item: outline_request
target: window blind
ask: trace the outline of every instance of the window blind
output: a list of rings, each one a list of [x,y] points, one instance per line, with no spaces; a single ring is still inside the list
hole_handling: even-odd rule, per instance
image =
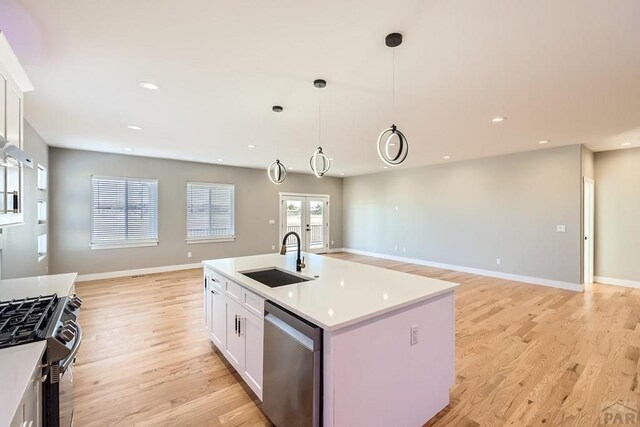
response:
[[[203,183],[187,182],[187,240],[231,239],[235,237],[234,222],[234,186],[226,184]]]
[[[91,181],[91,191],[92,197],[91,210],[91,245],[123,245],[141,243],[156,243],[158,239],[157,228],[157,180],[102,177],[92,176]]]

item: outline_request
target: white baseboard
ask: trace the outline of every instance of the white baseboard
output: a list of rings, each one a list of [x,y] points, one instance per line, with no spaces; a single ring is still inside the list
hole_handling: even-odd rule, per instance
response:
[[[125,270],[109,272],[90,274],[78,275],[76,281],[77,282],[123,277],[148,274],[158,273],[191,269],[202,268],[202,263],[193,263],[191,264],[187,264],[166,266],[146,268],[129,270]]]
[[[599,276],[595,276],[593,280],[597,283],[604,284],[621,286],[633,288],[640,288],[640,281],[635,281],[623,279],[610,278],[606,277]]]
[[[345,252],[347,251],[343,248],[332,248],[328,250],[328,253],[334,253]]]
[[[584,288],[583,285],[573,283],[520,275],[468,267],[448,264],[412,258],[370,252],[347,248],[343,248],[344,252],[392,260],[443,269],[474,274],[533,284],[564,289],[573,291],[582,292]]]

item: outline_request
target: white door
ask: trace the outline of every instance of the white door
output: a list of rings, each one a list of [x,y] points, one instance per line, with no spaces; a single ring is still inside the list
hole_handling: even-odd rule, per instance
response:
[[[244,374],[248,381],[249,385],[259,398],[262,400],[263,366],[263,320],[245,310],[245,314],[241,326],[241,334],[245,335],[246,343],[245,341],[246,350]]]
[[[223,352],[226,347],[227,325],[227,306],[224,295],[220,289],[212,285],[210,287],[210,303],[209,307],[210,315],[210,319],[209,323],[210,329],[210,338],[218,348]]]
[[[584,283],[593,283],[594,273],[594,181],[588,178],[584,178],[584,189],[583,193],[584,205],[583,209],[584,213],[584,237],[583,259],[584,271]]]
[[[329,197],[325,196],[320,196],[281,195],[280,242],[283,239],[285,234],[292,231],[296,232],[301,237],[301,250],[313,253],[326,253],[329,248]],[[287,239],[287,248],[294,251],[297,247],[297,243],[293,235]]]
[[[241,306],[234,301],[228,300],[226,305],[227,307],[227,327],[226,348],[225,352],[229,361],[239,373],[243,371],[245,363],[245,339],[243,332],[245,325],[242,325],[243,311]]]

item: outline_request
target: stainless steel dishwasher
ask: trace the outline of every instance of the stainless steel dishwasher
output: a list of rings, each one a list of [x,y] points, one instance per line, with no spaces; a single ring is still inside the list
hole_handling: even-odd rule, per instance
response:
[[[277,427],[311,426],[321,427],[322,397],[322,329],[310,323],[296,315],[266,300],[265,307],[264,344],[263,411]]]

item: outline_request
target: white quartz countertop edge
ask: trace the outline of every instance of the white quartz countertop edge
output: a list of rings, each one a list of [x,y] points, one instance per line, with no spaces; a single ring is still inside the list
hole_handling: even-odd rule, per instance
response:
[[[394,303],[390,303],[383,307],[372,308],[369,312],[361,313],[351,316],[347,319],[330,323],[290,303],[278,293],[284,289],[295,289],[305,285],[305,283],[298,283],[277,288],[271,288],[235,271],[231,273],[220,265],[231,259],[215,260],[203,260],[203,265],[211,268],[228,279],[239,284],[262,297],[273,302],[294,313],[327,331],[335,331],[420,303],[454,291],[458,284],[378,267],[311,254],[303,253],[307,260],[307,266],[313,265],[314,260],[320,258],[331,263],[350,263],[350,269],[378,269],[382,275],[387,276],[391,275],[399,280],[421,281],[426,284],[437,283],[436,288],[429,290],[424,290],[420,295]],[[274,254],[249,257],[241,257],[233,259],[244,259],[257,258],[256,265],[246,265],[240,271],[272,267],[277,263],[267,262],[278,258],[273,258]],[[293,274],[301,275],[312,278],[313,272],[306,269],[301,273],[296,272],[294,267],[289,269],[289,265],[275,265],[275,267],[286,270]],[[306,286],[322,286],[322,283],[307,282]],[[287,254],[286,258],[295,260],[295,254]],[[260,266],[259,257],[265,257]],[[296,265],[290,262],[291,266]]]

